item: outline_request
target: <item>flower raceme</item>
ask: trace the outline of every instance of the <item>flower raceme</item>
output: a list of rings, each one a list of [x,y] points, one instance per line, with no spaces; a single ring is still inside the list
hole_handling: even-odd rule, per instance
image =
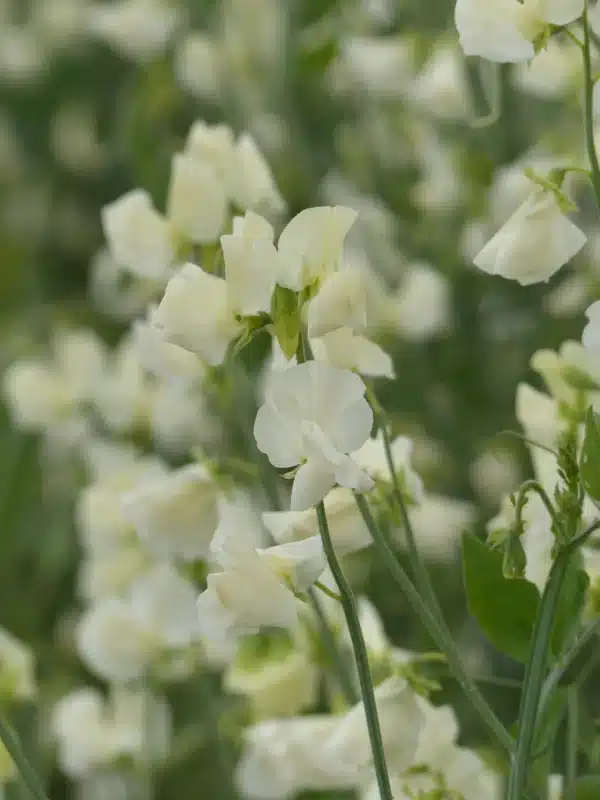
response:
[[[291,510],[298,511],[309,509],[319,503],[336,484],[361,492],[372,489],[374,482],[348,454],[362,447],[369,437],[373,422],[373,413],[364,396],[365,385],[357,375],[320,362],[313,361],[298,365],[274,374],[270,380],[265,403],[259,410],[255,421],[254,432],[258,448],[265,453],[274,466],[287,469],[299,467],[295,473],[291,499]]]
[[[560,26],[567,25],[580,17],[584,9],[584,0],[506,0],[457,0],[455,10],[455,21],[462,48],[467,56],[479,56],[495,62],[518,62],[531,60],[536,55],[536,46],[550,25]]]

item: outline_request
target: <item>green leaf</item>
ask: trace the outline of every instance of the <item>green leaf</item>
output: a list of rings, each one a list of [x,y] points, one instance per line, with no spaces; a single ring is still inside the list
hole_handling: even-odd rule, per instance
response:
[[[600,797],[600,775],[587,775],[579,778],[576,783],[574,796],[576,800],[598,800]]]
[[[600,502],[600,415],[594,413],[591,407],[586,414],[585,425],[585,432],[580,465],[581,479],[585,490],[595,502]]]
[[[552,650],[557,657],[569,641],[571,633],[577,630],[586,598],[586,594],[589,583],[589,579],[585,571],[581,569],[580,560],[573,558],[568,568],[563,585],[557,609],[552,638]]]
[[[477,621],[492,644],[500,651],[521,662],[527,662],[533,630],[540,600],[539,593],[535,585],[522,578],[508,579],[503,575],[503,554],[493,550],[473,535],[465,534],[462,541],[463,571],[469,609],[471,614]]]
[[[271,303],[271,316],[273,320],[273,330],[284,355],[289,361],[296,353],[300,338],[301,324],[297,293],[291,290],[276,284]]]

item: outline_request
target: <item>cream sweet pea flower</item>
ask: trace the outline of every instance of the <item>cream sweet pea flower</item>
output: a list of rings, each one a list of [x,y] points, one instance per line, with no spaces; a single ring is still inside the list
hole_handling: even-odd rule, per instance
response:
[[[457,0],[455,10],[455,21],[462,48],[467,56],[478,56],[497,62],[515,62],[531,60],[535,55],[535,41],[549,25],[562,26],[574,21],[583,14],[584,0],[525,0],[521,3],[517,0]]]
[[[238,527],[233,530],[227,520],[217,531],[211,545],[212,558],[222,569],[207,576],[207,587],[198,600],[199,629],[203,637],[216,643],[225,642],[244,634],[255,633],[262,627],[295,628],[303,605],[292,590],[303,591],[315,581],[325,568],[325,558],[320,538],[262,549],[257,549],[241,535]]]
[[[368,438],[373,422],[372,410],[364,397],[365,385],[357,375],[320,362],[313,361],[288,368],[271,376],[264,405],[259,409],[254,426],[254,433],[258,448],[267,455],[273,466],[287,469],[298,466],[292,490],[291,509],[297,511],[305,510],[319,503],[336,483],[361,492],[372,488],[373,482],[348,455],[362,446]]]
[[[395,374],[392,359],[381,347],[362,335],[356,333],[349,328],[339,328],[316,339],[311,339],[311,345],[316,361],[326,361],[333,366],[346,370],[351,370],[370,377],[384,377],[393,379]]]
[[[171,229],[166,219],[154,209],[149,193],[136,189],[125,194],[102,210],[102,221],[111,256],[118,265],[143,278],[149,278],[163,281],[167,276],[174,257]]]
[[[280,262],[273,240],[274,233],[271,225],[262,216],[248,211],[244,217],[235,217],[233,225],[233,233],[220,237],[225,265],[225,276],[231,305],[242,315],[251,315],[269,311],[273,292],[280,268]]]
[[[141,575],[134,583],[125,597],[105,597],[89,608],[81,618],[76,633],[79,654],[88,667],[101,677],[118,682],[130,681],[145,676],[162,656],[189,646],[197,637],[196,602],[197,590],[169,564],[163,563]]]
[[[51,719],[51,727],[58,744],[58,758],[61,768],[72,778],[81,778],[94,771],[115,764],[119,758],[133,759],[139,763],[165,757],[171,737],[171,722],[169,708],[163,699],[144,691],[120,687],[114,690],[106,700],[98,690],[89,688],[78,689],[63,697],[54,708]]]
[[[94,3],[87,11],[87,29],[91,34],[113,46],[118,52],[136,61],[147,62],[161,53],[167,45],[182,18],[181,11],[163,3],[159,0],[119,0],[112,4]]]
[[[475,265],[485,272],[518,281],[522,286],[548,280],[583,247],[586,241],[586,235],[565,216],[554,193],[536,186],[525,201],[474,259]]]
[[[371,536],[358,510],[351,491],[342,487],[336,487],[329,492],[324,500],[331,537],[337,552],[341,555],[351,553],[371,545]],[[262,516],[265,527],[276,542],[281,543],[304,540],[319,535],[319,530],[316,515],[313,509],[302,511],[264,512]]]
[[[268,211],[279,212],[285,208],[285,203],[277,188],[269,166],[252,136],[245,132],[237,140],[234,151],[234,156],[227,174],[227,186],[230,199],[234,205],[244,210],[257,209]]]
[[[194,264],[186,263],[169,281],[164,296],[152,317],[153,323],[163,330],[166,340],[194,353],[211,365],[215,366],[222,363],[229,344],[242,330],[231,304],[226,281],[203,270]]]
[[[270,720],[251,727],[246,733],[246,747],[237,771],[237,782],[242,796],[251,800],[289,800],[304,791],[350,791],[361,788],[369,776],[372,759],[363,705],[359,703],[347,713],[339,715],[311,715],[290,719]],[[397,764],[401,770],[412,766],[423,722],[423,715],[414,692],[402,679],[393,677],[376,687],[375,696],[386,757],[389,763]]]
[[[360,271],[351,269],[342,269],[326,277],[317,294],[310,303],[307,316],[308,335],[312,337],[318,337],[344,327],[357,331],[364,331],[368,325],[367,312],[367,295],[363,276]]]
[[[212,163],[198,161],[184,152],[173,157],[167,204],[167,215],[170,223],[177,232],[184,235],[190,242],[200,244],[209,244],[217,241],[225,226],[228,209],[228,201],[223,183]]]
[[[192,464],[169,473],[143,481],[135,488],[123,496],[121,503],[124,514],[133,524],[144,544],[156,555],[170,558],[177,557],[191,561],[207,556],[210,543],[218,524],[218,513],[219,491],[204,465]]]
[[[340,265],[344,241],[347,234],[357,217],[357,212],[344,206],[307,208],[294,217],[283,230],[278,240],[278,252],[281,260],[282,270],[278,281],[282,286],[299,291],[328,274],[336,271]]]

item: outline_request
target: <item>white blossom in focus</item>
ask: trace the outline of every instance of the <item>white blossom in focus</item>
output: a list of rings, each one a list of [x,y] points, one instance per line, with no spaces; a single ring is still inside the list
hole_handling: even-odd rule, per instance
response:
[[[254,432],[258,448],[267,455],[273,466],[289,469],[298,466],[292,490],[291,509],[297,511],[305,510],[319,503],[336,483],[357,491],[366,491],[372,487],[372,481],[356,464],[348,454],[360,448],[369,437],[373,421],[372,411],[364,397],[365,385],[357,375],[316,361],[310,361],[273,374],[270,381],[265,403],[259,410],[255,421]]]
[[[217,365],[222,362],[230,342],[241,332],[241,326],[236,317],[235,311],[231,306],[226,281],[208,273],[191,263],[182,266],[169,281],[162,300],[153,315],[153,323],[163,330],[166,340],[194,353],[211,365]]]

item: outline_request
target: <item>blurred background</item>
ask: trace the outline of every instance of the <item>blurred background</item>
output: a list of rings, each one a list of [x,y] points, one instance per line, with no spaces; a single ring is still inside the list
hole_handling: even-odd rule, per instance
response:
[[[194,120],[229,124],[236,134],[249,130],[266,156],[287,207],[282,222],[309,205],[346,204],[361,213],[348,244],[347,257],[366,269],[394,300],[379,341],[392,356],[398,379],[378,383],[378,393],[399,431],[415,439],[414,464],[424,479],[431,500],[413,519],[451,625],[473,669],[518,679],[520,669],[488,648],[467,616],[457,549],[460,533],[468,526],[479,529],[497,512],[501,498],[531,472],[523,443],[499,432],[518,429],[513,401],[519,381],[542,385],[529,363],[534,352],[580,336],[583,310],[600,290],[598,227],[585,189],[575,186],[589,243],[573,264],[545,285],[526,288],[476,272],[470,258],[517,206],[528,189],[521,170],[582,159],[577,57],[564,42],[554,42],[541,66],[497,67],[463,59],[452,25],[453,3],[439,0],[0,0],[0,369],[29,358],[53,361],[58,331],[91,328],[112,348],[148,302],[143,284],[107,265],[100,209],[135,186],[149,191],[158,209],[164,208],[172,154],[180,149]],[[38,738],[38,723],[57,698],[74,687],[99,683],[82,665],[73,644],[72,623],[82,605],[77,583],[81,550],[74,524],[74,507],[82,481],[81,468],[64,447],[49,445],[47,431],[24,430],[9,390],[0,407],[0,623],[33,650],[39,699],[10,706],[10,716],[48,779],[52,800],[79,796],[52,757],[52,743]],[[234,797],[223,778],[223,749],[233,759],[235,746],[219,745],[219,735],[193,738],[155,779],[155,797]],[[378,607],[393,641],[420,650],[432,646],[385,576],[367,554],[356,565],[357,581]],[[167,690],[178,727],[194,720],[205,733],[238,712],[219,692],[217,675],[176,683]],[[485,737],[451,681],[443,681],[443,695],[459,709],[465,741],[478,745]],[[514,687],[492,685],[484,691],[504,720],[515,719],[518,697]],[[19,797],[17,785],[8,783],[7,797]],[[94,798],[90,786],[80,796]]]

